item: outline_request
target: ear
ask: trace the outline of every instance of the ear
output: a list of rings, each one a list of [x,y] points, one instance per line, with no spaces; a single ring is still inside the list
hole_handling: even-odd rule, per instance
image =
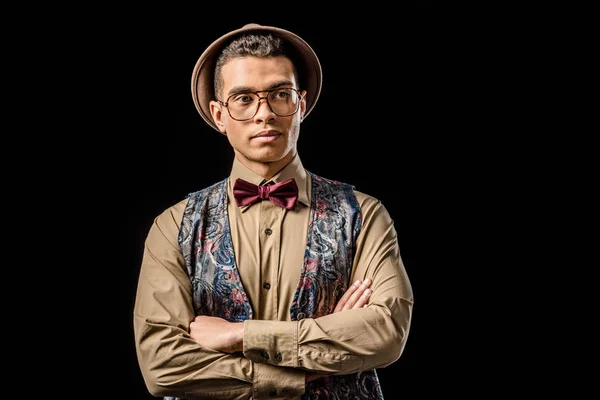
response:
[[[304,118],[306,111],[307,106],[306,97],[307,91],[305,90],[304,89],[301,93],[302,99],[301,97],[300,112],[300,120],[302,121]]]
[[[221,133],[226,134],[226,130],[225,125],[223,119],[224,116],[223,107],[219,102],[215,101],[211,101],[210,104],[210,111],[213,119],[218,128]]]

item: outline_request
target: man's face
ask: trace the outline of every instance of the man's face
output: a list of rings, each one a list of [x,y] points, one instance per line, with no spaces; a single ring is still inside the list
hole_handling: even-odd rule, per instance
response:
[[[279,116],[271,110],[265,99],[261,100],[259,110],[251,119],[244,121],[238,121],[231,118],[227,108],[216,102],[211,102],[211,113],[220,131],[226,134],[238,158],[246,165],[254,163],[271,163],[285,160],[289,161],[296,153],[301,120],[306,110],[305,92],[301,92],[300,109],[295,114],[285,117]],[[272,89],[277,87],[298,89],[294,74],[293,66],[289,58],[281,57],[260,58],[256,57],[244,57],[230,60],[222,67],[223,93],[219,96],[221,101],[226,102],[232,94],[247,92],[256,92]],[[267,96],[267,92],[259,92],[260,97]]]

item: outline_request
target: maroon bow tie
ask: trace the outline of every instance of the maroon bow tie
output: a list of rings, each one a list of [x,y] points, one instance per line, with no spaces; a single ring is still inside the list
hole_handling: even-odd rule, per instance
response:
[[[235,182],[233,189],[234,198],[238,206],[244,206],[253,204],[266,198],[278,206],[288,209],[293,209],[296,203],[298,196],[298,189],[295,180],[291,178],[281,182],[269,185],[264,185],[258,186],[239,178]]]

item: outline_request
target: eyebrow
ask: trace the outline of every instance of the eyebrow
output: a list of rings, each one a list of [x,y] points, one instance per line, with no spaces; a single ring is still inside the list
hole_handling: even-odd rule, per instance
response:
[[[288,80],[283,80],[274,83],[261,90],[257,90],[255,87],[245,86],[236,86],[230,89],[227,94],[228,97],[235,94],[262,91],[270,90],[282,87],[293,87],[293,83]]]

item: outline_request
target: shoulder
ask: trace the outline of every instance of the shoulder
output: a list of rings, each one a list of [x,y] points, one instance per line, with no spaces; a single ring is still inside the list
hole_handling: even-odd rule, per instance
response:
[[[307,171],[308,175],[309,175],[312,182],[313,187],[322,188],[328,190],[344,190],[350,192],[354,190],[354,185],[349,183],[333,179],[323,177]]]
[[[381,200],[373,196],[360,191],[354,189],[354,193],[356,197],[358,203],[364,220],[367,221],[380,220],[386,223],[392,223],[392,219],[388,211],[384,205]]]
[[[169,243],[171,247],[178,247],[178,237],[182,220],[182,217],[189,198],[186,198],[161,211],[154,219],[149,230],[145,243],[147,247],[152,248],[156,251],[159,249],[164,247],[165,243]]]
[[[357,190],[353,184],[341,181],[326,178],[307,171],[310,175],[313,180],[322,183],[331,187],[345,188],[348,192],[352,192],[354,194],[359,205],[362,213],[368,212],[378,208],[382,207],[381,201],[373,196]]]
[[[185,198],[174,204],[166,209],[160,214],[157,216],[156,221],[164,223],[176,223],[178,228],[181,223],[188,204],[192,206],[200,199],[206,197],[207,194],[217,190],[221,190],[228,179],[226,178],[205,188],[188,193]]]
[[[363,192],[353,189],[354,193],[362,211],[372,210],[373,209],[378,208],[383,206],[381,201],[377,198],[373,196]]]
[[[170,228],[170,230],[174,229],[178,231],[182,220],[185,209],[189,200],[189,197],[187,197],[175,204],[167,208],[158,215],[155,219],[154,225],[158,227],[162,230],[166,230]]]

